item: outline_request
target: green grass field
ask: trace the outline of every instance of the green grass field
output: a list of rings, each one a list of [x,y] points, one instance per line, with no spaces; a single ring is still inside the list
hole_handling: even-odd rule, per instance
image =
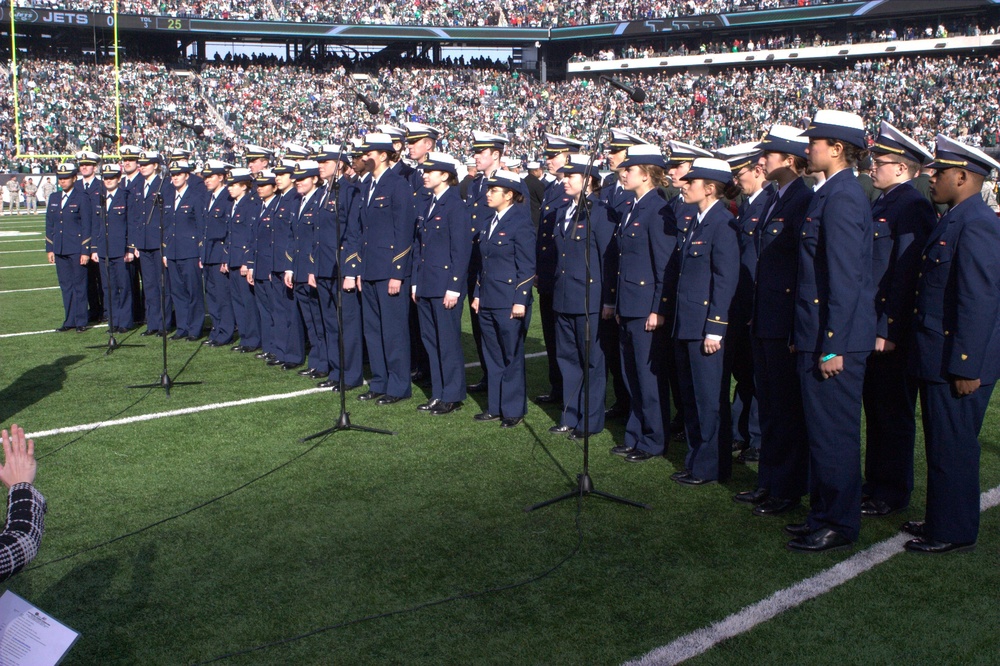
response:
[[[730,496],[754,485],[755,468],[736,465],[732,482],[699,488],[680,487],[667,479],[683,463],[684,445],[673,444],[665,460],[630,466],[607,451],[623,434],[618,424],[591,440],[591,475],[599,489],[652,504],[651,512],[586,498],[578,518],[575,500],[525,514],[524,506],[568,491],[583,463],[581,446],[547,432],[559,414],[532,405],[524,426],[509,431],[470,420],[479,409],[472,399],[456,414],[438,418],[415,413],[424,392],[415,388],[414,399],[385,408],[347,399],[354,423],[399,431],[393,438],[350,432],[303,444],[297,439],[332,424],[339,410],[337,395],[328,392],[37,438],[38,486],[49,501],[45,538],[36,561],[7,587],[82,634],[64,664],[191,664],[282,643],[222,660],[231,664],[614,664],[636,658],[847,559],[852,553],[809,556],[785,552],[782,525],[802,519],[805,509],[777,519],[755,518]],[[696,664],[996,664],[1000,626],[1000,509],[984,512],[978,551],[935,558],[901,554],[835,589],[702,654]],[[161,344],[131,333],[119,341],[144,345],[104,355],[106,328],[86,332],[0,337],[0,423],[16,422],[35,432],[312,388],[315,383],[241,355],[182,341],[169,343],[173,379],[204,382],[171,391],[125,389],[125,385],[157,381],[161,370]],[[57,285],[54,268],[8,268],[45,263],[40,218],[0,218],[0,293],[0,335],[56,328],[63,321],[59,290],[9,292]],[[925,486],[923,456],[918,454],[917,489],[908,512],[865,523],[856,552],[895,534],[902,520],[922,518]],[[1000,486],[1000,433],[995,409],[983,429],[982,488]],[[529,396],[547,390],[543,358],[529,359]],[[527,352],[542,349],[536,316]]]

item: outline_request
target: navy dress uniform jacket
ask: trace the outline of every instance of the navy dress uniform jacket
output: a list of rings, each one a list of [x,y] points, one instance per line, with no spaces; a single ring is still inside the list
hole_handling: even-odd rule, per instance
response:
[[[171,187],[171,198],[165,201],[163,255],[171,260],[199,258],[203,244],[202,233],[205,223],[204,219],[206,203],[197,191],[188,186],[176,207],[173,199],[176,194]]]
[[[360,188],[343,175],[338,181],[337,196],[334,197],[332,188],[328,191],[320,211],[315,231],[313,255],[315,259],[314,275],[330,278],[339,276],[338,268],[348,229],[348,219]],[[340,237],[337,236],[339,218]]]
[[[488,222],[480,234],[480,245],[483,261],[473,297],[480,299],[480,308],[497,309],[509,309],[514,305],[528,305],[533,301],[532,282],[535,276],[534,230],[528,210],[524,207],[514,205],[503,215],[491,236]]]
[[[407,181],[388,169],[378,180],[369,186],[370,199],[361,202],[360,215],[362,249],[361,254],[361,277],[369,282],[392,279],[405,280],[410,276],[415,213],[413,209],[413,193]]]
[[[752,310],[753,288],[756,273],[758,228],[774,199],[775,194],[773,188],[767,186],[750,202],[741,204],[738,215],[734,223],[738,231],[740,262],[741,267],[737,287],[735,292],[730,316],[735,325],[745,326],[749,322]]]
[[[425,219],[423,214],[419,217],[416,237],[413,246],[413,269],[412,284],[416,286],[418,297],[444,297],[446,290],[465,295],[467,286],[467,276],[472,246],[470,240],[471,213],[459,196],[456,188],[450,186],[435,204],[429,219]]]
[[[211,200],[212,194],[208,193],[204,199],[206,207],[204,218],[203,240],[201,250],[201,260],[204,265],[215,265],[226,263],[227,258],[225,245],[228,232],[228,219],[232,208],[233,200],[223,186],[213,204]]]
[[[146,188],[145,178],[137,178],[134,184],[135,201],[137,205],[129,207],[129,231],[128,235],[130,247],[141,250],[159,250],[161,245],[160,227],[162,220],[163,208],[156,204],[156,199],[159,195],[165,203],[166,195],[171,188],[159,175],[155,175],[153,179],[149,182],[148,193],[144,195]]]
[[[102,261],[106,255],[114,258],[123,259],[126,253],[128,245],[127,233],[128,229],[128,201],[130,194],[120,187],[105,200],[110,199],[110,206],[105,206],[104,212],[97,211],[93,220],[92,250],[98,253]],[[105,235],[105,224],[107,228]]]
[[[93,208],[88,194],[79,185],[74,185],[64,206],[62,206],[63,191],[59,188],[50,196],[46,212],[46,251],[59,255],[87,255],[91,254]]]
[[[226,262],[230,270],[244,266],[253,267],[253,230],[260,207],[260,201],[252,199],[248,193],[241,198],[238,202],[234,202],[232,212],[229,217],[225,248]]]
[[[553,297],[553,307],[556,312],[564,314],[584,314],[588,312],[585,306],[588,288],[586,280],[586,252],[588,244],[588,228],[587,211],[579,211],[579,220],[571,220],[567,230],[565,219],[556,221],[554,236],[556,252],[556,267]],[[591,277],[589,285],[589,312],[593,314],[599,313],[603,304],[610,300],[609,278],[605,273],[606,267],[605,256],[616,228],[609,218],[611,214],[609,206],[592,195],[586,201],[589,211],[589,234]]]
[[[554,287],[557,261],[557,253],[555,239],[556,228],[561,225],[564,219],[566,209],[570,204],[571,198],[566,196],[563,189],[562,196],[551,196],[547,203],[543,203],[536,239],[536,250],[535,269],[538,277],[537,286],[539,293],[551,293]],[[558,188],[562,189],[561,182]]]
[[[635,203],[618,228],[617,235],[619,253],[617,265],[616,312],[619,316],[629,318],[646,318],[651,312],[666,316],[673,309],[672,296],[669,292],[665,280],[667,266],[676,248],[678,231],[672,209],[656,191],[650,191]]]

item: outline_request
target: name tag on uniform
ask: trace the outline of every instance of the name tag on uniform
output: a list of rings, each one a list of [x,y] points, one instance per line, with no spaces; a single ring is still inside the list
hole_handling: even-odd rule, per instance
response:
[[[692,240],[691,245],[698,245],[705,244],[705,241],[693,241]]]
[[[632,226],[640,226],[640,223],[638,222],[634,222],[633,221]]]
[[[378,196],[373,199],[376,201],[380,201],[385,199],[387,197],[383,196]]]
[[[946,241],[942,240],[937,243],[942,246],[946,246],[947,245]]]
[[[498,232],[498,236],[506,236],[506,232]]]

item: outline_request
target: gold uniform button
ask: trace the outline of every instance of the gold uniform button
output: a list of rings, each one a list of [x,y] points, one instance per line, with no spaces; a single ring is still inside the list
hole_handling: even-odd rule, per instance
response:
[[[645,282],[644,281],[640,281],[640,285],[643,286],[645,285]]]
[[[703,304],[707,306],[709,303],[708,301],[704,301]]]
[[[819,299],[814,299],[814,304],[819,304]]]
[[[785,292],[786,294],[791,293],[791,289],[790,288],[786,288]]]
[[[947,336],[951,335],[950,334],[950,332],[948,331],[944,331],[944,335]]]
[[[827,332],[828,338],[832,338],[834,335],[835,334],[831,331]]]

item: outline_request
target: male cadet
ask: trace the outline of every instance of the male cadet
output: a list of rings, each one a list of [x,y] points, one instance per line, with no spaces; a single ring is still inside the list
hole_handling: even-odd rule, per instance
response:
[[[132,144],[120,145],[119,151],[121,160],[122,177],[119,186],[126,194],[126,198],[129,199],[136,194],[136,186],[142,183],[143,179],[139,173],[137,160],[142,151],[140,147]],[[145,315],[144,296],[140,276],[139,260],[135,259],[133,254],[129,253],[126,258],[126,267],[131,286],[132,320],[136,325],[140,324],[144,321]]]
[[[520,171],[522,163],[520,159],[512,156],[504,156],[501,161],[505,169],[513,173],[520,175]]]
[[[611,172],[603,181],[599,199],[607,205],[609,222],[613,224],[615,233],[621,221],[631,208],[635,198],[633,193],[622,188],[619,166],[626,156],[629,147],[648,144],[645,140],[623,129],[611,128],[612,137],[607,149],[607,160]],[[621,363],[619,327],[615,320],[613,308],[609,304],[609,308],[603,312],[599,326],[600,343],[606,360],[607,368],[611,375],[615,401],[605,414],[606,419],[626,419],[630,413],[630,398]],[[618,234],[613,233],[606,256],[613,258],[618,256]],[[616,280],[608,280],[607,291],[612,302],[617,299],[616,293]],[[611,274],[609,269],[604,275]]]
[[[274,157],[273,151],[263,147],[253,144],[249,144],[245,146],[244,157],[247,162],[247,168],[250,170],[251,178],[261,171],[269,166],[271,161]]]
[[[679,189],[683,178],[690,170],[694,159],[702,157],[712,157],[711,152],[686,143],[672,140],[668,142],[669,156],[666,162],[666,171],[672,185],[663,193],[675,215],[678,237],[687,234],[692,229],[698,213],[696,205],[685,203]],[[675,440],[685,441],[684,426],[684,413],[675,361],[671,339],[668,343],[672,348],[666,352],[667,375],[674,412],[672,419],[667,411],[669,405],[665,402],[661,405],[664,410],[664,422],[669,422],[669,429]],[[668,312],[667,330],[672,330],[672,312]]]
[[[537,307],[540,317],[548,364],[549,391],[534,398],[535,402],[541,404],[562,404],[563,382],[557,359],[556,340],[556,317],[553,307],[553,298],[557,260],[555,238],[556,224],[564,219],[565,210],[571,202],[562,185],[564,174],[559,171],[568,163],[570,153],[578,153],[584,144],[580,141],[567,137],[546,133],[544,152],[548,170],[556,179],[548,187],[543,198],[539,223],[536,236],[535,276],[534,285],[538,293]]]
[[[509,140],[507,136],[474,130],[472,147],[477,173],[475,178],[467,188],[465,201],[470,210],[472,222],[470,232],[473,244],[468,273],[467,294],[473,294],[482,264],[479,244],[480,232],[484,230],[494,214],[486,203],[487,181],[501,166],[501,158]],[[467,386],[467,392],[486,392],[488,386],[487,365],[482,346],[482,333],[478,313],[471,309],[473,299],[469,298],[469,310],[472,330],[483,378],[478,382]]]
[[[421,214],[427,209],[434,194],[423,185],[423,170],[421,166],[431,151],[435,150],[436,142],[440,139],[442,132],[439,128],[416,122],[405,122],[408,157],[415,166],[408,179],[414,193],[414,236],[418,225],[416,217],[418,210]],[[412,380],[419,384],[430,382],[430,369],[427,351],[421,341],[421,334],[419,321],[418,308],[412,306],[409,310],[409,320],[411,351]]]
[[[865,482],[863,486],[862,515],[884,516],[907,508],[913,487],[916,384],[908,375],[909,337],[913,321],[912,312],[921,253],[938,220],[932,206],[909,182],[932,157],[923,147],[883,120],[879,135],[871,149],[873,157],[871,175],[874,187],[882,192],[872,207],[874,230],[873,253],[873,277],[876,288],[875,305],[877,320],[875,351],[867,360],[863,397],[866,425]]]
[[[225,187],[226,175],[232,165],[218,160],[209,159],[201,174],[206,187],[207,195],[204,219],[203,238],[200,255],[200,264],[203,271],[207,309],[213,325],[204,344],[210,347],[221,347],[232,343],[235,335],[235,320],[230,292],[229,273],[221,269],[227,262],[225,247],[228,230],[228,222],[233,202]]]
[[[404,148],[406,136],[406,130],[392,125],[384,124],[376,126],[377,131],[386,134],[391,138],[392,150],[389,154],[389,160],[390,170],[394,173],[409,181],[414,170],[414,166],[406,156],[405,158]]]
[[[724,387],[727,405],[723,405],[723,429],[727,424],[726,412],[730,412],[731,433],[722,431],[721,435],[731,439],[733,450],[741,450],[737,460],[742,463],[759,462],[760,430],[755,392],[750,333],[750,324],[757,257],[756,243],[759,224],[772,203],[775,189],[768,185],[764,170],[762,156],[755,142],[722,149],[718,152],[730,165],[734,180],[744,197],[738,209],[735,221],[738,233],[741,266],[735,295],[730,308],[730,324],[726,337]],[[735,394],[729,406],[729,389],[731,377],[736,381]]]
[[[79,166],[80,183],[85,193],[89,195],[93,201],[94,215],[100,203],[99,198],[103,183],[96,175],[97,167],[100,161],[100,156],[95,152],[84,150],[76,153],[75,158]],[[96,263],[88,263],[87,268],[87,289],[89,321],[100,322],[105,321],[100,268]]]
[[[314,241],[324,192],[320,178],[319,164],[314,160],[299,160],[292,176],[300,198],[291,211],[292,248],[290,265],[284,276],[285,286],[294,290],[296,307],[303,321],[310,347],[308,366],[299,373],[314,379],[327,378],[330,370],[327,345],[316,285],[310,283],[310,275],[315,275]]]
[[[372,376],[369,391],[359,396],[358,400],[376,400],[377,405],[390,405],[411,397],[408,325],[411,255],[414,232],[413,193],[407,182],[389,170],[388,161],[393,148],[391,137],[382,133],[368,133],[362,149],[371,168],[372,180],[360,209],[360,247],[350,245],[344,249],[349,254],[360,250],[360,274],[344,276],[344,289],[357,289],[357,279],[362,281],[364,332],[367,345]]]
[[[278,330],[275,325],[273,294],[270,283],[275,263],[275,236],[278,232],[274,217],[279,199],[276,195],[276,179],[272,170],[264,169],[255,176],[253,184],[261,202],[254,225],[252,240],[253,265],[247,269],[246,281],[254,290],[260,325],[261,352],[255,354],[255,358],[268,360],[277,359],[277,338],[284,333]]]
[[[905,543],[906,550],[919,553],[940,553],[972,549],[977,541],[980,515],[980,447],[978,436],[1000,368],[1000,230],[996,215],[981,198],[981,187],[991,169],[1000,168],[1000,163],[977,149],[938,134],[930,189],[935,202],[950,206],[930,236],[921,259],[914,312],[915,345],[910,349],[911,371],[918,380],[927,458],[928,479],[925,521],[907,522],[902,529],[918,538]]]
[[[130,205],[128,210],[129,220],[128,242],[135,258],[140,260],[140,267],[145,298],[145,318],[147,328],[141,336],[166,335],[173,318],[173,305],[170,297],[169,276],[163,268],[161,240],[163,236],[162,221],[165,194],[171,189],[158,174],[162,160],[157,151],[143,151],[138,158],[139,172],[142,178],[135,186],[133,202],[137,205]],[[161,309],[161,296],[164,304]]]
[[[798,506],[807,488],[808,450],[796,358],[790,345],[793,330],[797,275],[799,234],[814,193],[801,178],[807,167],[808,138],[801,137],[799,128],[777,124],[769,129],[760,144],[766,178],[778,185],[774,199],[760,220],[755,234],[756,256],[751,315],[753,365],[761,438],[757,485],[755,489],[736,493],[733,501],[754,505],[753,514],[760,516],[780,515]]]
[[[339,269],[341,258],[357,270],[357,252],[343,252],[348,226],[347,222],[360,188],[341,172],[353,161],[350,149],[338,144],[324,144],[315,156],[321,177],[326,183],[315,232],[312,254],[315,261],[310,272],[310,283],[316,287],[327,348],[326,354],[331,373],[329,378],[318,386],[338,391],[342,373],[345,391],[363,385],[361,310],[360,302],[350,294],[343,294],[343,331],[337,318],[338,294],[341,287],[341,273]],[[343,335],[344,367],[340,363],[340,341]]]
[[[113,332],[123,333],[134,327],[131,281],[126,268],[132,257],[127,245],[128,207],[131,196],[121,185],[122,168],[115,164],[103,164],[100,171],[104,187],[103,209],[96,212],[93,225],[91,262],[104,266],[102,280],[105,290],[104,297],[105,315],[114,327]]]
[[[201,337],[205,314],[205,304],[201,270],[199,264],[205,224],[205,201],[202,193],[189,185],[189,178],[192,168],[187,161],[179,160],[170,165],[169,172],[172,185],[169,198],[165,199],[163,249],[163,261],[170,277],[170,293],[174,306],[176,321],[176,331],[170,339],[196,341]]]
[[[78,170],[74,163],[62,163],[57,168],[58,190],[51,195],[47,203],[45,240],[48,262],[56,265],[58,280],[63,299],[65,315],[63,325],[56,331],[63,332],[75,329],[79,334],[87,330],[87,276],[86,267],[90,260],[93,205],[91,198],[76,181]]]
[[[466,174],[459,184],[459,191],[461,199],[465,202],[469,185],[473,182],[477,174],[477,170],[475,157],[466,159],[463,163],[466,168]]]
[[[803,135],[809,138],[809,168],[825,175],[825,181],[812,200],[800,232],[793,342],[796,352],[810,457],[810,511],[806,521],[785,527],[794,538],[786,544],[789,550],[800,552],[822,552],[850,548],[859,536],[861,517],[861,397],[866,361],[875,344],[874,284],[872,278],[873,227],[870,204],[852,170],[867,147],[863,118],[855,114],[836,110],[818,110]]]
[[[523,182],[528,191],[528,201],[530,206],[532,221],[536,229],[540,221],[542,202],[545,192],[545,183],[540,179],[543,172],[542,164],[538,161],[528,161],[526,166],[527,174],[524,178]]]
[[[226,241],[224,246],[226,261],[219,268],[229,274],[230,297],[240,340],[231,350],[240,353],[252,353],[260,350],[260,320],[255,298],[255,290],[246,279],[246,275],[253,266],[252,246],[253,242],[253,227],[259,210],[260,202],[255,193],[251,194],[254,176],[249,168],[232,168],[226,182],[233,205],[228,218]]]
[[[305,363],[305,334],[304,323],[296,305],[294,289],[285,285],[284,272],[291,270],[294,257],[294,240],[292,225],[297,216],[300,198],[293,179],[296,163],[290,156],[298,159],[301,154],[299,149],[286,144],[284,157],[273,169],[278,200],[272,220],[274,227],[272,276],[268,283],[271,287],[272,315],[274,319],[276,351],[273,358],[267,358],[266,363],[273,365],[288,364],[292,367],[297,367]],[[299,375],[308,374],[309,368],[299,371]]]

